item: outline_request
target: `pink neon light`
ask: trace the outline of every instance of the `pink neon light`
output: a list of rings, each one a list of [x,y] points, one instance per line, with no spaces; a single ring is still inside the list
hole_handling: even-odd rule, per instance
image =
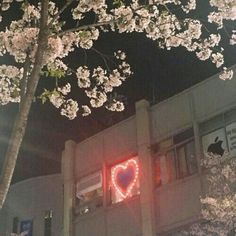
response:
[[[136,159],[131,159],[126,162],[122,164],[119,164],[112,168],[111,173],[112,184],[115,189],[124,199],[128,197],[131,192],[137,181],[139,172],[139,167]],[[117,175],[120,171],[125,170],[131,166],[133,167],[135,171],[135,175],[133,179],[127,188],[128,189],[124,192],[118,184],[117,181]]]

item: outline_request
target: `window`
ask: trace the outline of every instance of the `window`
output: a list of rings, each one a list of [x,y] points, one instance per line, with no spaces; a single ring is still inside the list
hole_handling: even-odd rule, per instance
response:
[[[202,139],[202,145],[203,153],[210,153],[221,156],[226,153],[229,153],[230,156],[236,156],[236,109],[232,110],[224,113],[214,117],[211,119],[202,123],[200,126],[200,128]]]
[[[13,233],[17,234],[18,232],[19,218],[18,217],[14,217],[13,220],[12,229],[12,233]]]
[[[53,214],[52,210],[47,211],[45,212],[44,221],[44,236],[50,236],[52,235],[51,231],[52,225],[52,220]]]
[[[77,207],[78,211],[76,212],[82,215],[95,210],[97,208],[101,207],[103,203],[102,173],[100,171],[85,177],[79,180],[76,187]]]
[[[130,198],[140,193],[139,188],[139,167],[138,160],[137,158],[133,158],[118,164],[111,167],[110,175],[111,177],[110,186],[111,200],[112,204],[120,202],[124,200],[125,199]]]
[[[156,164],[156,185],[159,186],[166,183],[174,181],[174,180],[183,178],[193,174],[197,172],[197,163],[195,155],[195,147],[193,137],[193,129],[191,128],[187,130],[159,143],[158,147],[159,147],[158,151],[156,155],[157,156],[155,164]]]
[[[21,221],[20,226],[20,233],[24,233],[25,236],[32,236],[33,228],[33,221],[31,220],[23,220],[25,221]]]

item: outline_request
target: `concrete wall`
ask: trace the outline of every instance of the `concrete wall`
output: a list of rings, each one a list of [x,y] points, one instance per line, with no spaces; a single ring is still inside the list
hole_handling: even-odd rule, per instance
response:
[[[5,207],[3,207],[0,211],[0,236],[5,236],[6,234],[6,225],[7,217],[7,213],[5,209]]]
[[[199,198],[201,191],[201,187],[200,183],[199,176],[196,175],[185,178],[187,179],[181,179],[169,184],[162,186],[155,191],[156,197],[156,211],[157,215],[156,222],[156,228],[157,232],[165,232],[169,230],[174,227],[178,227],[185,224],[190,221],[196,219],[200,212],[200,203]]]
[[[75,235],[82,236],[90,236],[94,235],[99,236],[137,236],[141,235],[141,219],[139,199],[138,197],[130,200],[123,203],[119,203],[115,205],[107,207],[106,211],[103,209],[98,209],[97,211],[90,214],[79,217],[75,220]]]
[[[184,94],[174,96],[173,98],[167,100],[160,103],[156,105],[151,108],[152,127],[151,129],[152,141],[153,143],[158,142],[162,139],[171,135],[174,133],[178,133],[178,131],[192,124],[191,110],[190,107],[189,98],[189,94],[186,92],[182,93]]]
[[[13,185],[11,187],[6,200],[4,208],[7,215],[5,215],[5,223],[0,220],[0,224],[5,224],[5,232],[10,233],[12,230],[13,217],[18,217],[19,221],[26,220],[33,220],[33,236],[40,236],[44,235],[44,217],[45,211],[51,210],[53,211],[52,226],[52,235],[58,236],[62,235],[61,233],[62,229],[63,205],[63,201],[62,199],[63,195],[62,182],[61,175],[53,175],[38,177],[26,180]],[[3,235],[10,235],[8,234],[0,234]]]
[[[75,177],[78,178],[84,175],[92,173],[92,172],[102,168],[103,163],[111,164],[113,163],[127,158],[127,157],[137,153],[136,131],[136,127],[135,116],[128,119],[88,139],[76,145],[75,172]]]
[[[191,125],[193,120],[193,115],[195,115],[195,119],[200,122],[228,109],[236,105],[236,100],[235,96],[236,92],[236,80],[235,76],[231,81],[223,81],[219,79],[219,75],[217,74],[206,80],[160,103],[155,105],[151,108],[152,124],[152,142],[157,142],[164,138],[176,133],[182,129]],[[232,69],[236,70],[236,65]]]

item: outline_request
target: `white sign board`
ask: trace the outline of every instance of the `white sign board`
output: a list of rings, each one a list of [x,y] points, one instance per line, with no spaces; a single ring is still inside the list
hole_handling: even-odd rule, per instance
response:
[[[206,153],[213,153],[213,154],[222,156],[226,150],[227,152],[227,146],[225,132],[224,128],[221,128],[206,135],[202,137],[203,152]]]
[[[236,156],[236,122],[232,123],[231,124],[226,126],[226,132],[227,138],[229,149],[229,153],[231,157]]]

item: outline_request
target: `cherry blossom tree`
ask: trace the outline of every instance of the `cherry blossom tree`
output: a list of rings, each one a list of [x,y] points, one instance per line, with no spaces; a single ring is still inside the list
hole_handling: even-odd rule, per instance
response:
[[[115,97],[110,96],[115,88],[119,86],[132,74],[130,66],[126,61],[126,54],[120,50],[114,53],[115,66],[111,68],[99,66],[91,69],[88,65],[79,65],[76,69],[65,63],[65,59],[76,49],[93,50],[93,45],[101,33],[112,31],[120,33],[143,33],[151,40],[156,41],[157,47],[169,50],[175,47],[184,47],[187,51],[195,53],[200,60],[210,60],[219,68],[221,67],[223,72],[219,77],[224,80],[231,79],[234,73],[225,67],[224,62],[223,49],[221,45],[221,34],[227,32],[230,38],[228,42],[232,45],[236,44],[236,31],[228,27],[227,23],[236,19],[236,0],[209,0],[209,11],[204,20],[196,18],[194,14],[197,6],[196,0],[115,0],[111,1],[101,0],[71,0],[53,1],[45,0],[41,1],[19,0],[1,0],[1,21],[6,20],[11,8],[18,12],[16,19],[9,24],[6,29],[0,32],[0,56],[10,56],[13,61],[11,65],[0,65],[0,104],[19,103],[19,110],[6,154],[5,161],[0,182],[0,206],[2,206],[11,181],[21,143],[23,138],[32,101],[38,97],[43,102],[49,102],[58,109],[63,116],[73,119],[79,115],[86,116],[90,114],[92,109],[103,106],[112,111],[120,111],[124,109],[124,104]],[[77,85],[88,99],[88,104],[83,104],[70,96],[73,88],[73,83],[62,79],[69,77],[77,81]],[[41,94],[35,94],[39,79],[44,76],[55,78],[55,85],[53,89],[45,88]],[[69,11],[66,18],[74,22],[73,27],[65,21],[65,13]],[[88,15],[93,17],[93,23],[88,24],[86,20]],[[212,25],[214,29],[212,33],[207,26]]]
[[[195,224],[191,226],[189,230],[182,232],[181,231],[181,235],[192,236],[203,236],[207,235],[212,236],[232,236],[236,234],[236,159],[225,155],[223,157],[219,156],[211,155],[206,155],[202,163],[206,175],[207,183],[207,191],[205,196],[201,197],[202,209],[202,218],[200,223]]]

